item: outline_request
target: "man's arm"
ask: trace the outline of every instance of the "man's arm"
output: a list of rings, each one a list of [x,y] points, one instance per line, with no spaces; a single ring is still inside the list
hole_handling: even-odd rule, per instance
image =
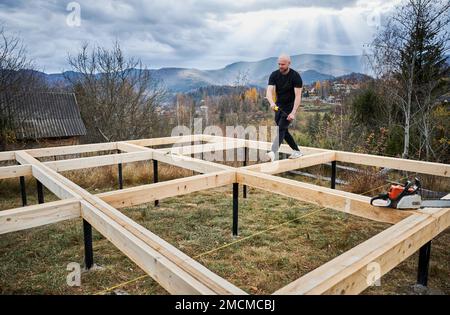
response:
[[[271,107],[272,108],[276,106],[275,102],[273,100],[273,93],[275,89],[275,85],[268,85],[266,93],[266,98],[269,102]]]
[[[292,111],[288,116],[287,120],[291,121],[295,119],[295,116],[298,109],[300,107],[302,94],[302,88],[294,88],[295,94],[294,106]]]

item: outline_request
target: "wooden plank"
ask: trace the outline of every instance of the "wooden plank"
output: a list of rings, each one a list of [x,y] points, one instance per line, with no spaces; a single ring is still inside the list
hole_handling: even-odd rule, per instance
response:
[[[429,162],[380,156],[341,151],[336,151],[310,147],[305,147],[301,146],[300,148],[303,153],[310,154],[324,152],[336,152],[336,161],[365,165],[390,168],[394,169],[440,176],[450,177],[450,165],[446,164]],[[271,146],[271,142],[249,140],[245,140],[247,148],[257,148],[261,150],[270,150]],[[237,139],[226,137],[204,135],[202,140],[215,142],[226,141],[241,141],[245,139]],[[283,143],[280,147],[280,153],[292,153],[292,149]]]
[[[99,216],[105,220],[106,216],[113,220],[117,225],[122,227],[153,249],[189,274],[189,275],[198,280],[216,293],[221,294],[245,294],[245,292],[230,283],[224,279],[213,273],[190,257],[157,236],[102,200],[98,197],[93,195],[37,160],[24,152],[20,152],[19,163],[27,163],[40,168],[60,186],[71,190],[73,194],[81,196],[86,202],[90,204],[88,208],[92,210],[96,208],[100,211],[87,212]],[[190,286],[195,284],[195,282],[188,284],[184,284]],[[155,281],[162,281],[156,276]],[[200,286],[197,290],[203,290]],[[82,204],[82,216],[83,214],[83,206]],[[173,275],[174,279],[177,276]]]
[[[332,181],[332,178],[328,176],[326,176],[316,175],[305,172],[293,170],[288,172],[290,173],[288,174],[298,175],[310,178],[322,180],[320,181],[328,181],[328,182]],[[343,185],[348,185],[348,182],[337,178],[336,177],[335,182],[336,184]]]
[[[420,173],[439,176],[450,177],[450,165],[448,164],[437,163],[405,159],[380,156],[340,151],[336,151],[336,160],[338,161],[372,166],[381,167]]]
[[[212,294],[216,293],[181,269],[175,264],[138,238],[129,231],[108,216],[85,201],[81,201],[82,217],[87,221],[100,233],[104,236],[128,257],[160,284],[165,289],[172,294]]]
[[[126,153],[106,155],[90,157],[72,159],[55,161],[44,162],[45,165],[58,172],[72,170],[83,169],[111,165],[116,165],[120,163],[129,163],[133,162],[149,160],[153,158],[152,152],[133,152],[131,153]]]
[[[370,205],[370,197],[360,195],[328,188],[270,175],[239,169],[237,172],[237,182],[241,184],[246,185],[287,196],[292,198],[350,214],[380,222],[395,224],[413,213],[409,211],[394,210],[389,208],[375,207]]]
[[[31,166],[29,165],[13,165],[15,166],[10,166],[0,167],[0,179],[15,178],[22,176],[28,176],[32,175]]]
[[[168,154],[164,154],[157,151],[153,153],[153,159],[172,165],[195,171],[202,173],[206,173],[217,172],[223,170],[234,170],[234,168],[216,163],[192,158],[187,156]]]
[[[37,205],[28,206],[14,209],[0,211],[0,234],[18,231],[71,219],[78,218],[81,216],[80,209],[80,202],[76,199],[68,199]]]
[[[252,149],[257,149],[265,151],[270,150],[272,144],[270,143],[234,138],[230,138],[220,137],[211,139],[206,137],[202,140],[215,140],[211,142],[203,144],[191,146],[186,145],[181,147],[177,147],[157,149],[158,152],[187,155],[185,154],[196,154],[215,151],[222,151],[245,148],[246,147]],[[319,154],[328,154],[328,156],[334,155],[334,151],[306,147],[302,147],[302,152],[312,155],[322,156]],[[270,165],[263,163],[258,166],[254,165],[248,166],[247,169],[257,171],[261,171],[262,168],[269,169],[273,169],[274,164]],[[280,162],[280,171],[276,171],[272,173],[269,171],[266,173],[274,174],[284,172],[283,167],[290,171],[289,161]],[[292,153],[293,151],[288,145],[282,145],[279,153]],[[323,164],[319,160],[316,164],[312,164],[310,165]],[[303,168],[308,166],[299,166]],[[307,159],[312,159],[312,156]],[[264,167],[269,166],[271,167]]]
[[[81,199],[80,197],[65,185],[61,183],[56,179],[49,175],[43,170],[41,166],[36,165],[32,165],[32,173],[34,177],[38,180],[48,189],[58,197],[62,199],[76,198]],[[20,153],[17,155],[21,154],[23,153]],[[22,157],[18,158],[21,159]]]
[[[194,192],[235,183],[236,175],[235,171],[222,171],[216,173],[204,174],[157,183],[134,187],[120,190],[97,194],[98,197],[112,206],[118,208],[130,207],[169,197],[178,196]]]
[[[155,138],[145,139],[131,140],[125,142],[127,143],[146,147],[149,146],[154,146],[171,144],[178,143],[183,143],[195,141],[202,141],[203,135],[199,134],[198,134],[193,135],[177,136],[167,137]]]
[[[153,159],[162,162],[172,165],[187,169],[196,171],[202,173],[206,173],[217,172],[223,170],[235,170],[235,168],[220,164],[202,160],[193,158],[186,156],[167,153],[160,152],[154,149],[143,147],[129,143],[122,143],[120,147],[124,150],[139,150],[153,152]]]
[[[116,150],[117,146],[115,142],[109,142],[105,143],[99,143],[91,144],[75,145],[54,147],[33,149],[25,150],[27,153],[36,158],[40,157],[55,156],[76,154],[83,153],[87,153],[103,151]]]
[[[268,174],[276,174],[307,167],[323,164],[334,161],[335,157],[334,152],[321,152],[303,156],[299,158],[293,159],[288,159],[265,163],[252,165],[242,168],[250,171],[254,171],[263,173]]]
[[[133,144],[130,144],[126,142],[119,142],[118,141],[117,146],[120,151],[129,153],[136,152],[144,152],[146,151],[151,152],[151,150],[146,150],[147,148],[146,147]]]
[[[226,137],[207,135],[203,135],[203,141],[218,142],[239,143],[244,142],[245,146],[251,149],[255,149],[269,151],[271,150],[272,144],[271,142],[263,141],[252,140],[239,138]],[[303,146],[299,146],[300,150],[305,154],[310,154],[328,152],[334,152],[333,150],[329,150],[325,149],[310,147]],[[279,148],[279,152],[282,153],[290,154],[294,151],[286,144],[281,144]]]
[[[159,152],[165,152],[165,153],[169,152],[172,154],[179,154],[183,155],[192,154],[197,154],[209,152],[243,148],[246,146],[244,142],[239,143],[233,142],[213,142],[211,143],[207,143],[195,145],[187,145],[176,147],[167,148],[159,149],[155,149]]]
[[[64,171],[96,167],[110,165],[114,165],[120,163],[127,163],[152,159],[153,157],[153,149],[142,147],[138,147],[139,150],[135,149],[133,153],[126,153],[89,157],[72,159],[46,162],[43,163],[57,172]],[[187,157],[172,156],[167,156],[161,152],[157,152],[158,160],[170,164],[189,169],[201,172],[213,172],[229,168],[229,167],[211,163],[212,162],[198,160]],[[24,166],[11,166],[11,169],[4,171],[6,177],[15,171],[26,167]],[[7,168],[0,168],[0,180],[2,173],[2,169]],[[22,175],[18,175],[16,176],[9,176],[11,177],[17,177]]]
[[[15,160],[15,152],[13,151],[3,151],[5,152],[0,152],[0,161],[6,161]]]
[[[375,279],[371,279],[374,265],[378,267],[379,276],[381,277],[414,253],[422,246],[450,226],[450,209],[430,209],[428,214],[420,213],[414,214],[400,222],[316,269],[275,292],[274,294],[358,294],[367,288]]]

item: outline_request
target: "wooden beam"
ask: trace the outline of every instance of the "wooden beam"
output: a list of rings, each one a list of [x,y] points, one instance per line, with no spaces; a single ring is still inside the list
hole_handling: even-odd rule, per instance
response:
[[[216,142],[239,143],[243,142],[248,149],[254,149],[270,151],[273,143],[265,141],[260,141],[238,138],[226,137],[207,135],[203,135],[203,141]],[[310,154],[328,152],[333,152],[333,150],[329,150],[325,149],[311,147],[299,146],[301,151],[306,154]],[[289,154],[293,153],[293,150],[286,144],[281,144],[279,148],[279,152]]]
[[[31,166],[29,165],[13,165],[15,166],[10,166],[0,167],[0,179],[15,178],[22,176],[28,176],[32,175]]]
[[[121,190],[102,193],[97,195],[101,199],[116,208],[130,207],[170,197],[183,195],[197,191],[214,188],[234,183],[236,178],[236,174],[235,171],[220,171],[222,172],[204,174],[157,183],[134,187]]]
[[[244,142],[239,143],[233,142],[212,142],[210,143],[201,144],[195,145],[187,145],[176,147],[157,149],[155,149],[159,152],[165,152],[165,153],[169,152],[173,154],[179,154],[183,155],[196,154],[215,151],[220,151],[232,149],[236,149],[246,147]]]
[[[416,213],[334,259],[273,293],[276,294],[358,294],[371,285],[376,278],[372,278],[374,272],[379,272],[378,276],[380,277],[388,272],[414,253],[422,246],[450,226],[450,209],[446,209],[428,209],[427,213]]]
[[[43,204],[28,206],[21,208],[0,211],[0,234],[18,231],[58,222],[65,220],[77,218],[81,217],[79,200],[73,198]]]
[[[166,154],[157,151],[153,149],[137,146],[132,148],[124,146],[130,144],[122,143],[120,146],[124,152],[126,149],[133,152],[127,153],[115,154],[99,156],[44,162],[43,164],[58,172],[104,166],[109,165],[115,165],[121,163],[128,163],[153,159],[156,159],[162,162],[188,169],[197,171],[202,173],[215,172],[226,169],[232,169],[232,168],[224,165],[183,156]],[[0,167],[0,175],[2,169]],[[9,173],[8,169],[5,173]]]
[[[106,143],[99,143],[91,144],[75,145],[55,147],[33,149],[25,150],[27,153],[36,158],[41,157],[53,156],[68,155],[83,153],[89,153],[94,152],[116,150],[117,146],[115,142],[108,142]]]
[[[328,188],[270,175],[239,169],[237,172],[237,182],[246,185],[287,196],[292,198],[350,214],[380,222],[395,224],[413,213],[410,211],[406,211],[394,210],[389,208],[375,207],[370,205],[370,197],[360,195]]]
[[[127,146],[127,143],[122,143],[118,142],[118,147],[120,150],[134,153],[126,153],[106,155],[71,159],[45,162],[43,163],[57,172],[89,168],[110,165],[115,165],[121,163],[127,163],[152,159],[152,151],[142,151],[147,148],[138,146],[137,147]],[[0,167],[0,179],[10,178],[31,175],[31,167],[26,165],[17,165],[15,166]],[[193,148],[194,153],[205,152],[216,150],[220,150],[223,146],[223,144],[215,143],[210,144],[205,144],[204,148],[202,145],[176,148],[174,152],[181,154],[191,154],[190,149]],[[198,169],[205,170],[205,166],[200,166],[200,165],[195,168]],[[213,171],[219,169],[214,166]],[[208,172],[211,171],[209,163]]]
[[[241,168],[246,170],[259,172],[267,174],[276,174],[307,167],[328,163],[335,160],[335,152],[321,152],[320,153],[316,153],[302,156],[302,157],[294,159],[289,159],[281,160],[259,164],[256,164]]]
[[[206,173],[217,172],[223,170],[233,170],[235,168],[224,165],[217,163],[202,160],[193,158],[187,156],[168,154],[164,154],[157,151],[153,153],[153,159],[172,165],[202,173]]]
[[[44,164],[54,170],[59,172],[64,171],[81,169],[104,166],[111,165],[116,165],[120,163],[128,163],[140,161],[151,160],[153,156],[151,152],[133,152],[131,153],[126,153],[106,155],[72,159],[55,161],[48,162],[44,162]]]
[[[427,174],[448,177],[450,177],[450,165],[448,164],[437,163],[415,160],[387,157],[374,155],[340,151],[327,150],[318,148],[306,147],[300,147],[301,151],[308,154],[324,152],[336,152],[336,161],[373,166],[390,168],[394,169]],[[227,141],[245,141],[247,147],[252,148],[256,148],[264,150],[270,150],[271,146],[271,142],[238,139],[227,137],[204,135],[202,140],[216,142]],[[292,149],[290,149],[288,145],[282,144],[279,152],[284,153],[292,153]]]
[[[336,160],[338,161],[372,166],[381,167],[420,173],[439,176],[450,177],[450,164],[445,164],[413,160],[396,158],[364,154],[340,151],[336,151]]]
[[[82,202],[82,214],[84,218],[101,232],[108,231],[108,227],[100,224],[106,224],[109,226],[121,227],[128,231],[119,230],[127,235],[122,237],[115,241],[120,250],[126,250],[127,243],[126,239],[132,238],[134,242],[128,246],[135,246],[136,243],[142,244],[137,238],[149,246],[143,249],[149,251],[149,247],[157,252],[161,257],[161,262],[165,262],[169,261],[209,288],[214,292],[220,294],[244,294],[245,292],[213,273],[190,257],[134,221],[96,196],[92,195],[82,188],[29,155],[22,151],[19,155],[19,162],[30,164],[42,169],[48,177],[53,179],[61,187],[70,189],[74,195],[78,195],[85,200],[80,202]],[[177,291],[171,291],[173,292],[189,294],[193,292],[188,288],[196,284],[191,279],[182,276],[181,279],[186,279],[186,283],[181,284],[186,291],[181,292]],[[153,278],[167,288],[172,288],[158,276],[161,272],[153,270],[150,274]],[[163,270],[169,273],[168,278],[179,279],[175,271],[171,274],[170,263]],[[145,271],[149,272],[149,268],[153,265],[146,261],[146,267]],[[201,287],[196,286],[199,291],[205,292]],[[132,259],[136,259],[135,253],[132,253]],[[109,237],[114,237],[108,233]],[[123,240],[125,244],[121,243]]]
[[[150,148],[147,148],[139,145],[127,143],[128,142],[118,142],[117,145],[118,150],[129,153],[136,152],[153,152],[150,150],[146,150]]]
[[[6,161],[15,160],[15,152],[13,151],[3,151],[5,152],[0,152],[0,161]]]
[[[32,165],[32,173],[35,178],[54,194],[58,197],[62,199],[76,198],[81,199],[78,195],[65,185],[50,175],[48,175],[46,171],[41,168],[43,167],[36,165]],[[18,158],[22,160],[22,157]],[[20,153],[19,152],[18,157]]]
[[[154,146],[171,144],[178,143],[185,143],[195,141],[202,141],[203,135],[199,134],[198,134],[193,135],[177,136],[167,137],[155,138],[145,139],[131,140],[125,142],[127,143],[146,147],[149,146]]]
[[[120,147],[125,151],[132,150],[136,152],[138,150],[153,152],[153,159],[162,162],[172,165],[187,169],[196,171],[202,173],[206,173],[217,172],[223,170],[235,170],[235,168],[220,164],[202,160],[193,158],[186,156],[167,153],[163,153],[158,151],[154,149],[143,147],[134,144],[128,143],[122,143]]]

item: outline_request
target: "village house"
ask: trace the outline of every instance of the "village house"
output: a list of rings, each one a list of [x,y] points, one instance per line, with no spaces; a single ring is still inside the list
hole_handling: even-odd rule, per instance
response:
[[[86,128],[81,117],[80,110],[74,93],[64,93],[46,92],[44,93],[28,93],[19,95],[10,93],[4,93],[0,94],[0,98],[3,108],[8,108],[12,110],[15,128],[13,131],[15,139],[12,143],[7,144],[7,150],[48,146],[75,145],[80,143],[80,137],[86,136]]]

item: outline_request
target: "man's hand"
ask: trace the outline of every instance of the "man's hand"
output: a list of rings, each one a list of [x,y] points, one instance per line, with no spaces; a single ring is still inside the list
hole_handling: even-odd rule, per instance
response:
[[[275,109],[273,108],[277,106],[276,105],[273,101],[273,100],[267,97],[264,98],[269,102],[269,103],[272,110]]]
[[[296,112],[293,111],[288,115],[287,120],[290,121],[291,121],[295,119]]]

